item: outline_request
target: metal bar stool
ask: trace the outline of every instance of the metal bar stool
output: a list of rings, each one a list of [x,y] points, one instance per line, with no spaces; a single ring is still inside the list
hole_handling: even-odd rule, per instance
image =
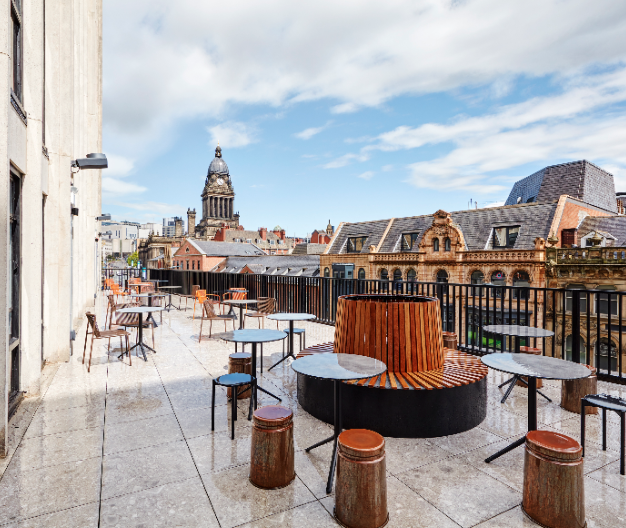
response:
[[[300,351],[302,351],[305,347],[306,349],[306,334],[305,329],[299,328],[294,328],[293,331],[294,335],[298,335],[299,337]],[[283,330],[285,333],[289,335],[291,329],[287,328]],[[283,340],[283,356],[284,358],[285,348],[285,340]]]
[[[256,390],[256,379],[249,374],[239,373],[226,374],[212,380],[212,394],[211,417],[211,430],[214,431],[215,411],[215,391],[217,385],[233,389],[233,396],[238,394],[238,388],[244,386],[249,385],[253,392]],[[235,435],[235,422],[237,419],[237,397],[231,397],[231,410],[232,414],[231,421],[231,438],[234,439]],[[256,411],[256,398],[250,398],[250,408],[248,420],[251,420],[252,410],[252,405]]]

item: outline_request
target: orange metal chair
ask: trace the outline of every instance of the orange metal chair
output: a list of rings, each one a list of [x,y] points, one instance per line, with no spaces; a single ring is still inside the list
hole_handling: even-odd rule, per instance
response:
[[[112,286],[112,293],[115,297],[128,295],[128,293],[120,287],[117,283],[113,283]]]
[[[186,302],[185,311],[187,308],[188,299],[193,299],[194,301],[194,307],[195,305],[196,292],[200,289],[200,285],[192,285],[191,290],[191,294],[181,294],[180,296],[185,298]]]
[[[101,331],[98,327],[95,315],[87,311],[86,315],[88,319],[88,323],[86,333],[82,363],[85,363],[86,346],[90,328],[92,337],[90,349],[90,353],[88,365],[88,372],[90,372],[93,348],[93,343],[94,339],[108,339],[108,346],[110,349],[110,341],[111,337],[120,337],[120,342],[123,349],[122,337],[125,337],[126,341],[126,352],[129,357],[129,362],[132,367],[132,361],[129,349],[129,332],[122,329],[107,330]]]
[[[198,302],[201,306],[207,298],[206,290],[201,289],[197,289],[195,292],[194,303],[194,307],[193,312],[192,319],[195,319],[195,312],[196,304],[198,304]]]

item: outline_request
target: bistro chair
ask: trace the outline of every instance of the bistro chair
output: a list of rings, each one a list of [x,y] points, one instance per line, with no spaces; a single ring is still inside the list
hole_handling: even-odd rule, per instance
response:
[[[256,305],[256,311],[254,312],[244,314],[244,318],[246,317],[257,318],[259,321],[259,328],[264,328],[264,323],[266,316],[276,313],[276,299],[269,297],[260,297]],[[277,330],[278,328],[278,320],[277,323]]]
[[[233,314],[219,314],[215,312],[214,305],[209,299],[204,301],[203,306],[204,308],[201,321],[201,325],[199,337],[199,342],[201,342],[202,334],[203,322],[205,319],[210,321],[210,328],[209,339],[212,335],[212,320],[223,320],[225,325],[225,332],[226,330],[226,321],[231,320],[233,324],[233,332],[235,329],[235,322],[236,316]]]
[[[88,321],[82,362],[84,365],[85,359],[87,339],[90,334],[92,335],[88,365],[88,372],[90,372],[93,348],[93,343],[94,339],[108,339],[108,347],[110,350],[110,341],[111,337],[120,337],[121,349],[123,346],[122,337],[125,337],[126,343],[126,351],[121,354],[127,353],[129,357],[129,362],[132,367],[132,361],[129,349],[129,332],[122,329],[104,330],[103,331],[99,330],[96,320],[96,316],[92,313],[88,312],[86,314]]]
[[[116,298],[120,296],[125,296],[129,294],[125,291],[126,290],[121,289],[119,285],[117,283],[113,283],[112,286],[112,290],[113,294]]]
[[[247,291],[240,289],[232,288],[223,294],[222,299],[222,304],[226,301],[233,300],[247,300]],[[228,307],[230,308],[229,313],[233,313],[234,308],[232,304]],[[247,313],[247,305],[245,308],[245,313]]]
[[[205,296],[205,300],[209,300],[211,302],[218,308],[218,312],[224,313],[223,305],[221,303],[221,299],[220,295],[216,294],[206,294]]]
[[[200,304],[202,306],[204,302],[207,298],[206,290],[202,289],[199,289],[195,291],[194,303],[192,319],[195,319],[195,312],[196,304]]]

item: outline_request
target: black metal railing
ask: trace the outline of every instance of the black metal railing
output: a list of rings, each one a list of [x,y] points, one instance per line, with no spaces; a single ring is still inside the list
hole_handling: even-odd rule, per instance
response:
[[[512,350],[514,344],[509,337],[485,332],[484,327],[491,324],[518,324],[538,327],[554,331],[554,337],[522,339],[521,345],[539,348],[543,354],[576,362],[593,365],[601,378],[619,382],[626,381],[622,337],[626,330],[623,319],[624,293],[610,290],[581,290],[506,286],[490,284],[463,284],[283,276],[168,270],[148,270],[150,278],[168,280],[170,285],[182,286],[180,293],[189,294],[193,285],[198,285],[209,293],[222,293],[231,288],[246,288],[249,298],[272,297],[277,300],[277,310],[283,312],[304,312],[314,314],[320,323],[334,324],[338,297],[343,295],[363,293],[425,295],[438,298],[441,306],[443,330],[457,333],[460,349],[477,355]]]
[[[101,288],[103,288],[105,279],[112,279],[123,288],[127,287],[128,280],[132,278],[137,278],[141,276],[141,270],[134,268],[104,268],[102,271],[101,284]]]

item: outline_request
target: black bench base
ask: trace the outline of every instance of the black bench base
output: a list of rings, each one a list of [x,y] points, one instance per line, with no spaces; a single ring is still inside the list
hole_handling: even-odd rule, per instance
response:
[[[487,408],[487,376],[476,382],[451,388],[427,390],[383,389],[343,383],[341,389],[342,415],[342,424],[345,429],[362,428],[373,430],[384,436],[402,438],[427,438],[438,437],[460,433],[476,427],[486,418]],[[333,425],[333,381],[313,378],[298,374],[298,402],[308,413],[325,422]]]

